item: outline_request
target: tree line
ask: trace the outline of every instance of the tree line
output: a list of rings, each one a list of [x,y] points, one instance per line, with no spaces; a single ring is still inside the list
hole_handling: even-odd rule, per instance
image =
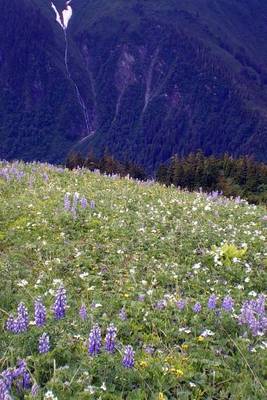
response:
[[[213,156],[206,157],[201,150],[195,153],[191,153],[185,157],[173,156],[167,165],[161,165],[156,174],[156,180],[168,186],[172,185],[183,188],[186,188],[191,191],[202,189],[206,192],[218,191],[223,193],[226,197],[239,196],[253,203],[267,203],[267,164],[256,162],[252,157],[244,156],[235,159],[228,154],[219,157]]]
[[[107,175],[117,174],[123,177],[127,176],[127,175],[134,179],[142,180],[146,180],[147,176],[144,169],[140,166],[132,162],[128,161],[122,162],[115,159],[107,150],[101,158],[96,158],[93,152],[90,151],[86,158],[79,153],[73,152],[68,155],[66,162],[66,167],[70,169],[81,168],[86,168],[92,171],[99,170],[103,174],[109,174]]]
[[[173,156],[167,164],[162,164],[156,172],[155,177],[156,181],[167,186],[172,185],[192,191],[201,189],[206,192],[218,191],[223,193],[226,197],[240,197],[247,200],[252,203],[267,203],[267,164],[256,162],[252,157],[244,156],[238,158],[234,158],[228,154],[221,156],[205,156],[202,151],[198,151],[183,157],[177,155]],[[91,151],[86,158],[78,153],[73,152],[68,157],[66,161],[67,168],[72,169],[79,167],[87,168],[93,171],[99,169],[100,173],[111,174],[117,174],[123,177],[129,175],[132,179],[146,180],[148,177],[143,167],[129,161],[122,162],[115,159],[112,155],[107,152],[98,160]]]

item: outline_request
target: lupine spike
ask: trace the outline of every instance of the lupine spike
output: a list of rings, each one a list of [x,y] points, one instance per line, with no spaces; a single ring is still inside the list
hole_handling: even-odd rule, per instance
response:
[[[31,391],[31,395],[32,397],[36,397],[37,396],[39,392],[39,388],[38,384],[35,383],[32,387]]]
[[[87,309],[85,305],[86,304],[82,304],[82,305],[79,311],[80,318],[84,321],[87,319]]]
[[[14,378],[21,378],[18,380],[16,380],[17,383],[19,387],[20,387],[23,389],[29,389],[31,386],[31,378],[29,373],[27,370],[27,366],[26,361],[22,359],[23,360],[19,360],[18,365],[14,372]]]
[[[89,355],[94,356],[95,356],[100,352],[101,346],[101,331],[99,326],[97,325],[99,324],[95,324],[92,329],[89,335],[88,347],[88,351]]]
[[[176,305],[179,310],[183,310],[184,309],[186,305],[186,301],[182,299],[181,299],[177,301],[176,304]]]
[[[0,400],[11,400],[11,398],[9,392],[9,391],[4,380],[0,378]]]
[[[213,294],[209,297],[208,304],[208,308],[211,309],[211,310],[216,308],[217,298],[215,294]]]
[[[201,311],[202,307],[200,303],[198,302],[194,304],[196,305],[193,306],[193,310],[195,313],[199,313]]]
[[[127,320],[127,315],[124,307],[122,308],[121,309],[119,313],[119,318],[123,321]]]
[[[64,199],[64,207],[65,211],[70,211],[71,208],[70,195],[69,193],[66,193]]]
[[[267,329],[267,320],[265,312],[265,298],[262,294],[255,300],[250,300],[244,302],[241,309],[241,313],[238,318],[239,324],[242,325],[246,325],[250,330],[253,336],[260,336],[264,334]]]
[[[59,320],[65,317],[66,311],[67,300],[66,295],[66,291],[64,287],[62,286],[57,290],[55,300],[53,307],[54,316],[56,320]]]
[[[18,306],[17,311],[17,328],[18,332],[23,332],[27,331],[29,324],[28,310],[27,309],[25,305],[21,302]]]
[[[116,343],[115,344],[117,333],[117,328],[113,325],[115,324],[110,324],[108,328],[107,327],[107,332],[105,340],[105,348],[107,352],[112,353],[115,351],[115,347]]]
[[[82,197],[80,201],[81,206],[84,210],[87,206],[87,199],[84,197]]]
[[[45,325],[46,319],[46,309],[40,298],[39,298],[35,300],[34,308],[35,322],[36,326],[41,327],[44,325]]]
[[[122,363],[125,368],[133,368],[135,363],[134,357],[135,353],[131,345],[127,345],[124,350],[124,353]]]
[[[15,319],[13,315],[14,314],[10,314],[6,322],[6,329],[7,331],[15,333]]]
[[[43,333],[40,337],[39,339],[39,343],[38,348],[40,354],[48,353],[50,349],[50,342],[49,335],[47,333]]]
[[[222,307],[225,311],[230,312],[232,311],[234,304],[234,302],[231,296],[227,296],[223,299],[222,306]]]

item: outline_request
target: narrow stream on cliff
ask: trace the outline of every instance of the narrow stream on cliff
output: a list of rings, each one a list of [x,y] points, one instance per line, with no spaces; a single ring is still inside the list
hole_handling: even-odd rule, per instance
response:
[[[90,125],[88,113],[87,108],[85,102],[77,85],[70,72],[69,67],[69,44],[67,30],[68,25],[71,18],[73,14],[72,6],[70,5],[72,0],[68,0],[65,5],[65,9],[60,13],[52,1],[51,6],[54,11],[56,15],[56,20],[59,24],[63,30],[64,34],[65,42],[65,48],[64,59],[66,72],[68,78],[75,87],[76,95],[81,108],[83,114],[86,127],[86,131],[88,136],[90,133]]]

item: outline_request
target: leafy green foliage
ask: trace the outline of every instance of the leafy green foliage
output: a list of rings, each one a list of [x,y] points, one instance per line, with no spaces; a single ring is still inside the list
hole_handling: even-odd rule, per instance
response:
[[[224,265],[228,266],[232,264],[235,259],[238,261],[243,259],[247,252],[247,247],[239,249],[233,244],[224,243],[221,247],[217,248],[215,245],[212,249],[214,252],[218,254]]]

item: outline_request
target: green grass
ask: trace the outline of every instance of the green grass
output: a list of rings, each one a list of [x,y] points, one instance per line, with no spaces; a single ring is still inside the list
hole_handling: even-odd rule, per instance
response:
[[[50,390],[60,399],[243,399],[263,399],[266,395],[266,337],[253,337],[245,327],[239,326],[236,317],[244,300],[253,298],[253,292],[263,293],[266,288],[266,223],[262,218],[266,212],[264,208],[244,204],[238,205],[231,201],[209,201],[205,195],[180,191],[158,185],[105,177],[85,171],[62,171],[46,165],[20,163],[14,167],[25,172],[23,178],[6,180],[0,176],[0,372],[8,367],[14,367],[18,359],[25,358],[33,380],[40,384],[39,400]],[[28,332],[16,336],[4,329],[7,314],[15,311],[19,302],[25,302],[33,321],[33,300],[41,295],[48,310],[48,320],[44,329],[31,325]],[[87,339],[93,323],[98,323],[104,336],[107,327],[112,321],[118,328],[118,348],[112,356],[103,351],[95,358],[87,355]],[[62,320],[55,323],[51,310],[58,279],[65,285],[68,299],[67,316]],[[96,203],[96,208],[79,209],[76,220],[64,208],[64,197],[66,192],[79,194]],[[235,301],[234,312],[217,314],[207,309],[207,300],[212,292],[219,297],[218,307],[225,295],[230,294]],[[135,368],[131,370],[124,369],[121,364],[123,345],[131,344],[135,351]],[[45,355],[38,355],[38,338],[44,332],[50,333],[51,351]],[[83,323],[79,317],[79,308],[83,302],[88,308],[88,320]],[[177,309],[176,300],[187,299],[187,306],[182,312]],[[202,303],[202,311],[197,315],[191,310],[196,301]],[[32,398],[28,391],[22,394],[14,390],[13,398]],[[161,299],[166,299],[166,308],[157,311],[155,304]],[[123,306],[127,314],[127,320],[123,321],[118,316]],[[144,351],[147,345],[154,347],[152,356]],[[214,335],[205,337],[200,335],[208,328]],[[137,300],[140,294],[145,294],[144,302]],[[10,168],[10,164],[3,163],[0,168]],[[102,304],[94,309],[92,303]],[[247,246],[247,251],[239,250]]]

